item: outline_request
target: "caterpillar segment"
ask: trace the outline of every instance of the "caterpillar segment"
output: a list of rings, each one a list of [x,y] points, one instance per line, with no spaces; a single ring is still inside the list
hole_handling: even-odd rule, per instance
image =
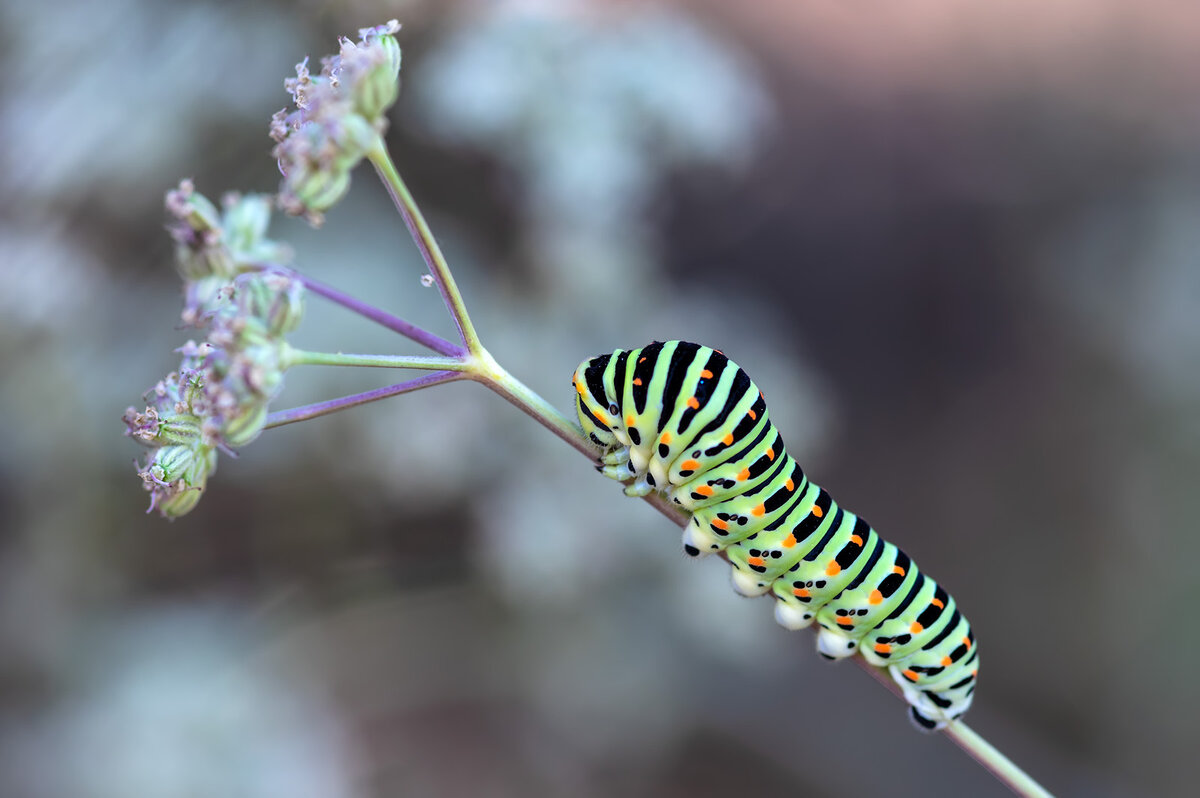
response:
[[[585,435],[602,450],[598,471],[625,484],[626,495],[643,496],[658,490],[691,515],[682,533],[684,550],[691,557],[721,552],[730,563],[733,588],[745,596],[772,595],[776,620],[788,630],[817,626],[817,650],[830,660],[859,654],[874,667],[886,668],[908,702],[914,726],[933,731],[964,714],[972,702],[979,662],[974,633],[948,593],[921,571],[901,549],[881,538],[863,519],[840,507],[825,490],[811,482],[791,456],[770,419],[764,397],[747,374],[720,351],[689,342],[667,341],[632,350],[619,350],[584,361],[573,375],[578,417]]]

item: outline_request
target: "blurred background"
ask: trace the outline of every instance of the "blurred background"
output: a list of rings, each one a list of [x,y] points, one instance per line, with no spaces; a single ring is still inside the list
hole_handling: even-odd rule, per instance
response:
[[[120,413],[178,363],[180,295],[161,195],[185,176],[207,195],[276,188],[266,124],[298,59],[335,51],[337,35],[399,17],[404,85],[388,141],[448,254],[485,342],[500,362],[565,411],[575,364],[597,353],[677,336],[723,348],[755,377],[805,470],[950,588],[977,628],[985,665],[970,724],[1061,796],[1194,795],[1200,742],[1200,575],[1200,223],[1200,12],[1177,0],[1008,0],[976,6],[922,0],[894,3],[307,0],[275,3],[15,0],[0,7],[5,90],[0,96],[0,403],[0,795],[40,797],[391,796],[1007,795],[947,739],[912,732],[902,704],[853,665],[821,662],[808,632],[788,634],[772,622],[770,602],[736,598],[719,561],[685,562],[673,527],[593,472],[586,460],[477,385],[453,384],[268,433],[221,466],[197,510],[173,524],[148,514]],[[277,218],[271,234],[294,245],[300,269],[447,335],[452,331],[406,232],[365,169],[320,231]],[[313,298],[295,343],[313,349],[412,354],[416,346]],[[397,375],[312,367],[293,371],[277,410],[384,384]]]

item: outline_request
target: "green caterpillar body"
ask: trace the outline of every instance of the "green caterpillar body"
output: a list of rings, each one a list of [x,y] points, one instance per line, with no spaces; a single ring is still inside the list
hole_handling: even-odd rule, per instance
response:
[[[922,730],[936,730],[965,713],[973,698],[979,657],[970,625],[945,590],[923,574],[902,550],[881,538],[864,520],[838,506],[828,493],[810,481],[787,452],[769,417],[763,395],[744,371],[718,350],[687,342],[671,341],[598,356],[582,363],[574,374],[579,422],[588,438],[604,450],[599,471],[626,484],[625,494],[640,497],[659,490],[692,515],[683,532],[684,551],[691,556],[723,551],[731,564],[733,588],[747,597],[773,593],[777,622],[792,630],[818,624],[817,650],[827,658],[839,659],[860,651],[869,664],[887,668],[908,701],[912,720]]]

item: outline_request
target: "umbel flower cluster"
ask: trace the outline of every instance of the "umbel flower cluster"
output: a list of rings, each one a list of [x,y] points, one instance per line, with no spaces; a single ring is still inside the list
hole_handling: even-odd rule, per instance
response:
[[[288,348],[283,336],[297,328],[303,314],[303,283],[282,266],[291,259],[286,247],[264,237],[272,210],[269,197],[228,195],[222,213],[186,180],[167,195],[166,205],[172,220],[168,228],[176,243],[176,264],[184,282],[183,325],[207,333],[202,343],[190,340],[178,350],[183,355],[181,365],[146,393],[146,409],[128,408],[124,416],[128,434],[151,450],[138,472],[151,496],[151,508],[171,518],[187,513],[198,503],[209,475],[216,470],[218,449],[228,450],[250,443],[263,430],[268,404],[282,387]]]
[[[344,37],[340,41],[340,53],[323,58],[321,74],[314,76],[309,71],[307,58],[296,66],[297,77],[285,81],[285,88],[293,97],[295,109],[282,109],[271,118],[270,135],[278,143],[273,151],[284,178],[278,196],[279,207],[294,215],[305,214],[313,225],[319,224],[325,211],[342,198],[350,186],[350,172],[373,147],[379,146],[387,124],[385,113],[398,98],[401,52],[394,35],[401,27],[395,19],[384,25],[359,30],[360,41],[356,43]]]
[[[170,232],[176,242],[176,264],[184,283],[183,325],[204,333],[203,341],[190,340],[180,348],[181,365],[147,392],[145,410],[129,407],[124,416],[128,435],[151,449],[138,472],[151,496],[151,508],[172,519],[196,507],[221,450],[228,452],[252,441],[264,429],[271,400],[280,392],[291,351],[284,338],[301,323],[304,283],[290,268],[291,252],[265,236],[272,208],[272,197],[229,195],[220,211],[186,180],[166,196]],[[296,66],[297,76],[284,82],[296,106],[274,114],[270,130],[283,180],[273,202],[291,214],[304,214],[313,225],[348,191],[351,170],[366,156],[382,151],[387,109],[396,101],[399,89],[400,48],[394,36],[401,26],[395,21],[361,31],[358,43],[342,37],[338,55],[325,57],[320,75],[310,75],[306,60]]]

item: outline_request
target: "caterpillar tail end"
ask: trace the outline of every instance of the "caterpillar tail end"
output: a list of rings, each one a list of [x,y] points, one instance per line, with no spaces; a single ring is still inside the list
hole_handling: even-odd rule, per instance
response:
[[[935,683],[925,687],[919,687],[903,676],[903,671],[894,665],[888,669],[896,683],[900,686],[906,700],[910,706],[910,720],[915,727],[924,732],[933,732],[944,728],[948,723],[961,717],[972,705],[974,684],[972,679],[969,684],[957,688],[942,689]]]
[[[926,734],[938,731],[947,725],[946,721],[928,717],[924,714],[915,706],[909,706],[909,717],[911,725],[919,731]]]

